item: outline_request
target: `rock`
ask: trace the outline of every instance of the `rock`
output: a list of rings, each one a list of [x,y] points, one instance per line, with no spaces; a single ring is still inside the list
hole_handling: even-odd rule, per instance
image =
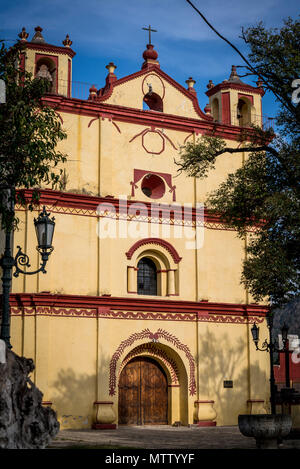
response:
[[[34,384],[30,379],[28,375],[35,369],[33,360],[18,356],[13,351],[6,349],[6,363],[0,363],[0,449],[43,449],[49,444],[59,431],[59,423],[57,419],[55,411],[48,407],[42,407],[42,400],[43,394]]]

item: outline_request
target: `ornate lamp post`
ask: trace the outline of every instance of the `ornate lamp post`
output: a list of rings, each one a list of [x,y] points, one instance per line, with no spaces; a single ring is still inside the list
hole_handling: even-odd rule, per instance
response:
[[[5,341],[8,348],[12,348],[10,341],[10,309],[9,298],[11,286],[13,268],[15,268],[14,276],[18,277],[20,273],[27,275],[32,275],[41,272],[46,273],[45,267],[49,257],[54,248],[53,249],[52,243],[55,225],[54,216],[51,220],[44,206],[42,211],[34,221],[37,239],[37,250],[41,255],[42,261],[39,269],[30,272],[22,270],[22,267],[30,267],[29,258],[26,254],[22,252],[21,247],[17,246],[18,250],[15,258],[12,257],[11,238],[11,231],[6,231],[5,236],[5,248],[4,253],[0,261],[0,265],[3,271],[2,280],[3,291],[2,294],[2,318],[0,338]]]
[[[259,327],[257,327],[255,322],[251,329],[252,337],[256,347],[256,350],[269,352],[270,356],[270,389],[271,413],[276,415],[276,408],[275,393],[276,393],[274,372],[273,363],[273,353],[285,351],[285,359],[286,387],[290,388],[289,361],[288,331],[288,328],[286,324],[282,327],[282,338],[284,347],[281,349],[277,348],[272,340],[271,332],[272,332],[273,321],[272,316],[269,315],[267,318],[267,323],[269,331],[269,335],[270,339],[268,343],[266,339],[262,344],[262,348],[259,348],[258,344],[259,342]]]

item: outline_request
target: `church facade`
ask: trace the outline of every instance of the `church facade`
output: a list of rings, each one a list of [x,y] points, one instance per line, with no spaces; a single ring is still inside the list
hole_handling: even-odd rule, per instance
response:
[[[36,365],[32,379],[44,394],[44,402],[56,410],[62,428],[111,428],[123,424],[235,425],[239,414],[266,412],[269,408],[269,354],[257,352],[251,338],[251,328],[254,322],[260,325],[262,337],[268,337],[265,317],[268,306],[256,304],[240,282],[246,240],[241,240],[233,229],[208,212],[203,204],[208,193],[218,187],[228,174],[241,166],[247,154],[224,154],[215,168],[204,181],[178,173],[176,164],[181,146],[213,132],[226,140],[230,146],[237,146],[241,127],[261,120],[262,89],[242,83],[234,67],[228,80],[216,85],[210,82],[206,93],[210,101],[203,112],[200,108],[192,77],[182,86],[162,70],[154,45],[148,44],[141,61],[141,69],[125,77],[118,77],[113,61],[107,65],[106,82],[101,89],[91,86],[85,100],[72,97],[72,61],[75,53],[68,35],[61,46],[47,44],[39,27],[30,41],[24,28],[19,37],[26,47],[22,64],[35,76],[46,76],[52,83],[51,93],[45,97],[45,103],[55,109],[68,136],[60,145],[60,150],[67,154],[61,191],[41,188],[40,203],[55,219],[54,250],[48,263],[46,275],[21,276],[14,280],[11,301],[12,344],[14,352],[33,359]],[[21,229],[14,234],[14,246],[21,245],[31,260],[32,270],[40,264],[34,243],[33,220],[40,208],[31,212],[17,205]]]

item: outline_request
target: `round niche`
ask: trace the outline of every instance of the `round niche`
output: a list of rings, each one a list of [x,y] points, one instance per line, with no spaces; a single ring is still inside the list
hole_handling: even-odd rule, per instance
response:
[[[148,197],[154,199],[156,199],[160,198],[164,195],[165,191],[165,186],[164,182],[161,177],[158,176],[154,174],[147,174],[143,179],[141,185],[142,192]]]

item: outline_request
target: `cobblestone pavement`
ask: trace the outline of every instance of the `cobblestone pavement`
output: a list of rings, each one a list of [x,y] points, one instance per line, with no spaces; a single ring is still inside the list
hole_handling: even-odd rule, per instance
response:
[[[256,449],[255,439],[244,437],[240,432],[237,426],[219,427],[193,427],[151,426],[120,426],[115,430],[61,430],[48,448],[57,449],[70,448],[74,446],[78,447],[83,446],[86,450],[89,445],[93,447],[102,446],[116,448],[171,449]],[[284,440],[280,448],[283,449],[300,449],[300,440]]]

